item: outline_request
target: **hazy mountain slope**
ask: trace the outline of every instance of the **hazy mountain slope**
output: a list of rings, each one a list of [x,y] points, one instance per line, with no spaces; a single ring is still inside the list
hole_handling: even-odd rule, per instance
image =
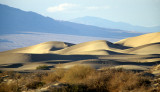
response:
[[[105,28],[118,29],[131,31],[144,32],[159,32],[160,30],[160,26],[150,27],[136,26],[126,23],[120,22],[114,22],[109,20],[96,17],[87,16],[85,17],[81,17],[70,20],[72,22],[79,23],[83,24],[96,26]]]
[[[15,8],[9,7],[5,5],[1,5],[0,3],[0,23],[0,28],[1,34],[13,33],[17,33],[25,31],[34,32],[43,32],[54,33],[63,34],[80,35],[87,36],[104,37],[108,37],[116,38],[129,37],[134,36],[141,35],[141,33],[130,33],[125,31],[113,29],[101,28],[93,26],[90,26],[79,24],[63,21],[59,21],[52,19],[48,17],[45,17],[36,13],[32,12],[28,12],[20,10]]]
[[[147,44],[155,43],[160,42],[160,32],[155,32],[157,33],[151,33],[138,36],[125,39],[121,40],[117,42],[116,43],[116,44],[120,44],[125,46],[136,47],[141,46]]]

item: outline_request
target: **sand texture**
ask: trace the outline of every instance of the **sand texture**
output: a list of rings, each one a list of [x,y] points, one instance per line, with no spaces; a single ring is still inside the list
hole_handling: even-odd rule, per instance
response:
[[[135,37],[124,39],[118,42],[114,43],[104,40],[99,40],[82,43],[78,44],[74,44],[65,42],[52,41],[38,44],[38,45],[31,46],[2,52],[0,52],[0,69],[3,70],[13,70],[17,71],[24,70],[35,70],[37,66],[42,65],[47,65],[53,68],[53,67],[58,68],[68,68],[74,65],[78,64],[89,65],[98,69],[105,67],[122,68],[134,70],[146,70],[155,65],[160,64],[160,32],[155,32],[157,33],[151,33]]]

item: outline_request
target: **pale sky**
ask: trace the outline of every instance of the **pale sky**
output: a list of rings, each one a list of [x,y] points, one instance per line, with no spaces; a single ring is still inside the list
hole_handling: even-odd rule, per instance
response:
[[[124,22],[129,23],[135,25],[150,27],[151,26],[160,26],[160,0],[0,0],[0,4],[3,4],[8,5],[12,7],[18,8],[22,10],[28,11],[32,11],[43,15],[46,16],[48,16],[55,19],[62,20],[68,20],[79,17],[87,16],[91,16],[98,17],[106,19],[113,21],[120,22]]]

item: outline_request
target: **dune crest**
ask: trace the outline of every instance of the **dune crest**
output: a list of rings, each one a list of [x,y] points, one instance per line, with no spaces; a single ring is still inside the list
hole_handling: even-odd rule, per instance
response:
[[[46,42],[42,43],[32,46],[22,48],[14,49],[15,50],[4,51],[7,53],[32,53],[33,55],[33,53],[37,54],[50,53],[50,51],[53,51],[63,49],[70,46],[75,45],[71,43],[62,42],[58,41],[48,41],[50,42]]]
[[[121,45],[117,45],[105,40],[95,40],[97,41],[93,41],[82,43],[76,45],[70,46],[72,47],[67,48],[57,51],[56,51],[53,53],[60,54],[67,54],[65,55],[74,54],[81,54],[79,53],[87,54],[92,53],[92,55],[95,54],[96,56],[96,50],[97,52],[97,53],[106,55],[106,51],[104,50],[107,50],[117,52],[122,52],[120,51],[124,49],[127,48],[127,47]]]
[[[117,42],[116,43],[116,44],[120,44],[126,46],[132,47],[136,47],[148,44],[160,42],[160,32],[155,32],[157,33],[151,33],[138,36],[125,39],[121,40]]]
[[[116,43],[112,43],[108,41],[104,40],[99,40],[93,41],[77,44],[73,44],[64,42],[52,41],[38,44],[33,46],[22,48],[7,51],[3,52],[0,52],[0,69],[7,69],[22,70],[29,69],[33,70],[36,69],[36,66],[45,64],[48,65],[52,66],[57,67],[58,64],[61,64],[62,69],[63,68],[78,64],[84,64],[93,66],[93,67],[98,69],[102,67],[110,66],[115,67],[122,67],[127,69],[140,70],[144,70],[148,69],[152,66],[160,63],[160,32],[156,32],[158,33],[152,33],[126,39],[120,41]]]
[[[125,53],[132,54],[142,55],[155,54],[160,54],[160,42],[156,43],[154,43],[140,46],[129,49],[125,51]]]

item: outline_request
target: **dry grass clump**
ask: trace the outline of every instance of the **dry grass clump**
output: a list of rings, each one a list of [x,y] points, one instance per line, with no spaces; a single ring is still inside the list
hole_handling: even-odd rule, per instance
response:
[[[7,71],[8,72],[4,72],[0,74],[0,80],[1,78],[0,87],[0,92],[20,92],[25,89],[25,90],[30,89],[35,89],[39,87],[42,87],[45,83],[40,80],[42,80],[42,76],[43,76],[47,73],[26,73],[28,74],[24,73],[25,74],[21,73],[23,74],[20,73]]]
[[[38,70],[49,70],[49,67],[46,65],[41,65],[35,68]]]
[[[84,84],[87,85],[89,90],[96,90],[96,92],[110,92],[127,91],[133,91],[137,89],[149,90],[150,88],[150,86],[149,86],[151,83],[149,79],[151,78],[147,78],[143,76],[141,76],[137,73],[134,73],[130,71],[126,71],[122,69],[105,69],[107,70],[100,71],[96,71],[86,78],[86,80],[82,83],[86,83]]]
[[[43,77],[42,81],[48,83],[50,83],[58,81],[63,78],[66,71],[62,69],[55,69],[54,72],[50,73],[46,73],[48,74],[44,76]]]
[[[62,79],[63,82],[72,83],[80,83],[85,81],[82,81],[88,77],[86,76],[88,76],[94,72],[95,72],[95,69],[89,66],[76,65],[70,68],[70,69],[66,71],[63,78]]]
[[[9,84],[5,83],[1,83],[0,86],[0,92],[21,92],[20,89],[21,88],[17,85],[13,83]]]
[[[75,88],[75,87],[80,90],[80,89],[84,89],[83,92],[85,89],[85,92],[93,91],[94,92],[109,92],[126,91],[131,91],[136,92],[137,90],[146,91],[144,92],[150,91],[151,87],[151,85],[150,78],[143,76],[138,73],[133,73],[135,72],[128,71],[121,69],[109,69],[109,68],[104,70],[98,71],[92,68],[93,67],[85,66],[81,66],[78,65],[74,66],[68,70],[64,71],[63,76],[59,77],[59,79],[58,80],[67,84],[71,86],[73,85],[77,85],[69,88],[74,90]],[[65,92],[64,90],[70,89],[68,88],[66,89],[64,88],[63,91],[59,91],[61,92]],[[86,88],[82,87],[85,86]]]
[[[133,91],[137,89],[149,90],[147,89],[150,88],[149,86],[151,83],[149,79],[151,79],[140,75],[137,73],[132,72],[130,71],[126,71],[122,69],[118,70],[114,69],[114,70],[111,69],[106,72],[108,73],[109,71],[109,81],[107,83],[108,87],[107,85],[107,90],[110,91],[116,92],[120,90],[123,91]]]

